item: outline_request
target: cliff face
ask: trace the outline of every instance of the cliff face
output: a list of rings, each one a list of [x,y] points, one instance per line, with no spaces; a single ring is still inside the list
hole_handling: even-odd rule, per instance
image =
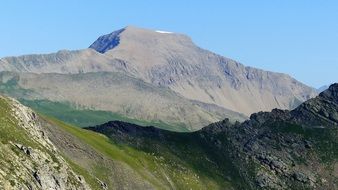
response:
[[[58,190],[69,189],[91,189],[88,185],[83,177],[75,173],[71,168],[48,138],[44,134],[37,118],[37,115],[28,108],[23,106],[15,100],[8,98],[0,97],[0,121],[0,134],[1,138],[0,147],[0,189],[39,189],[43,190],[48,189]]]

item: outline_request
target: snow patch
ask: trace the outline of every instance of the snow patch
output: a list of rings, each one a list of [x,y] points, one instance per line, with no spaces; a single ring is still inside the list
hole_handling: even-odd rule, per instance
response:
[[[154,32],[166,34],[170,34],[174,32],[163,31],[159,30],[157,30]]]

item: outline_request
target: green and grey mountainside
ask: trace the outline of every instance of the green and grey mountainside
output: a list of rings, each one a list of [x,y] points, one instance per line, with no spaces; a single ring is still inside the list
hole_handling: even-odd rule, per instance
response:
[[[337,160],[338,156],[337,142],[338,134],[338,84],[335,84],[315,98],[307,101],[292,111],[280,110],[275,109],[271,112],[260,112],[252,115],[249,120],[242,123],[238,122],[234,124],[226,120],[212,124],[196,132],[184,133],[173,132],[152,127],[143,127],[128,123],[117,121],[112,121],[105,124],[84,129],[69,125],[55,119],[35,113],[13,99],[0,97],[0,189],[52,189],[56,190],[71,189],[212,189],[326,189],[337,190],[338,166]]]
[[[165,33],[130,26],[99,38],[87,49],[72,51],[65,50],[50,54],[34,55],[27,55],[15,57],[8,57],[0,59],[0,71],[4,72],[0,81],[4,87],[0,88],[0,92],[6,92],[11,96],[15,95],[16,99],[43,100],[62,103],[68,103],[75,108],[83,108],[100,111],[107,111],[124,116],[128,118],[156,123],[164,123],[168,126],[181,126],[181,131],[190,131],[199,129],[205,125],[229,117],[235,120],[243,121],[252,113],[260,111],[269,111],[274,108],[291,109],[317,94],[315,90],[301,83],[285,74],[270,72],[245,66],[235,61],[203,49],[195,45],[190,38],[185,35],[174,33]],[[12,78],[16,83],[14,88],[8,90],[7,86],[13,84]],[[227,114],[220,114],[222,109]]]
[[[152,127],[147,128],[121,122],[114,121],[88,129],[107,135],[115,143],[125,146],[129,146],[159,157],[177,167],[183,165],[193,168],[197,175],[202,176],[206,174],[214,180],[215,184],[214,189],[333,189],[338,189],[338,84],[334,84],[327,90],[323,92],[317,97],[302,104],[297,108],[291,111],[281,110],[276,109],[271,112],[261,112],[254,114],[246,122],[233,124],[226,120],[212,124],[195,133],[177,133],[165,131]]]
[[[82,176],[77,174],[65,160],[55,146],[43,132],[41,124],[37,118],[36,114],[15,100],[10,98],[0,97],[0,189],[8,190],[17,189],[23,190],[40,189],[49,189],[53,190],[60,189],[91,189]]]

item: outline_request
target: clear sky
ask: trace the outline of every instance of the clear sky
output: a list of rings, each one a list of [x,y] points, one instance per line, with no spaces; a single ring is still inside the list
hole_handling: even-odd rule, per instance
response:
[[[192,37],[195,43],[202,47],[238,61],[246,65],[268,70],[287,73],[304,83],[316,87],[338,81],[338,1],[321,0],[235,0],[231,1],[221,0],[166,0],[122,0],[116,1],[90,0],[29,0],[5,0],[0,2],[0,57],[25,54],[54,52],[61,49],[82,49],[87,47],[99,36],[130,25],[153,29],[184,33]]]

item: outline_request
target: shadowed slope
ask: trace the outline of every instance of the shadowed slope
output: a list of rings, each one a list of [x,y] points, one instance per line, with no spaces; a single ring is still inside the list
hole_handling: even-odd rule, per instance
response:
[[[254,114],[246,122],[233,124],[226,120],[212,124],[202,130],[192,133],[176,133],[162,130],[151,127],[142,127],[122,122],[113,121],[102,125],[88,128],[88,129],[105,134],[118,144],[130,146],[142,151],[172,159],[173,154],[184,163],[195,169],[198,174],[208,174],[220,184],[225,181],[237,189],[336,189],[338,176],[337,163],[338,153],[337,149],[338,135],[338,126],[334,115],[338,113],[338,85],[334,84],[326,91],[322,93],[317,97],[304,103],[294,110],[290,111],[276,109],[271,112],[262,112]]]

